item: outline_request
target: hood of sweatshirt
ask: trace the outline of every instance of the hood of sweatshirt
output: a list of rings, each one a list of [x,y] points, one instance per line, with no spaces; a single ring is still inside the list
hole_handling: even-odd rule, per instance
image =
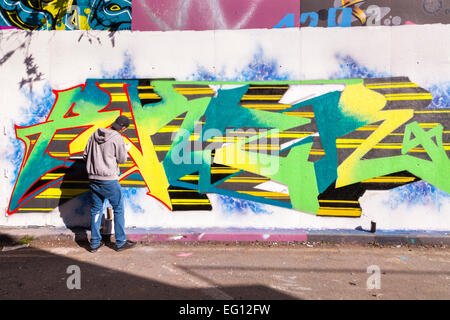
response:
[[[95,131],[94,136],[95,141],[99,144],[102,144],[109,140],[116,135],[120,134],[116,131],[111,129],[100,128]]]

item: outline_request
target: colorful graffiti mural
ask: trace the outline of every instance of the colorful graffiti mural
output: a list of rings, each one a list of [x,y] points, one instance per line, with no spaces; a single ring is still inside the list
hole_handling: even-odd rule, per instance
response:
[[[99,30],[131,30],[131,0],[125,0],[39,0],[35,1],[29,0],[0,0],[0,26],[4,28],[15,28],[27,30],[88,30],[92,29]]]
[[[405,0],[401,1],[379,0],[285,0],[281,3],[273,0],[254,0],[250,1],[228,0],[205,1],[201,0],[172,0],[160,1],[136,0],[104,0],[0,0],[0,29],[15,28],[29,30],[124,30],[153,31],[186,30],[249,29],[296,27],[304,26],[323,27],[375,26],[382,25],[391,26],[413,24],[448,23],[450,12],[450,0]]]
[[[448,23],[450,12],[450,0],[411,0],[403,1],[381,0],[301,0],[301,17],[290,18],[286,20],[290,26],[309,26],[330,27],[339,26],[343,27],[358,26],[377,26],[381,25],[390,26],[414,24]]]
[[[25,154],[10,200],[8,213],[49,211],[61,204],[88,191],[88,182],[82,158],[87,139],[98,127],[108,127],[120,113],[130,118],[133,123],[123,137],[132,144],[128,163],[119,166],[121,170],[120,183],[125,187],[147,188],[148,195],[157,199],[171,210],[212,210],[208,194],[213,193],[301,211],[323,216],[359,217],[362,213],[359,199],[366,190],[385,190],[422,180],[426,181],[446,192],[450,192],[449,161],[450,147],[450,109],[427,109],[433,95],[405,77],[316,81],[226,82],[208,81],[178,81],[167,79],[117,80],[89,79],[86,84],[55,92],[55,103],[44,122],[25,127],[16,126],[16,137],[25,144]]]

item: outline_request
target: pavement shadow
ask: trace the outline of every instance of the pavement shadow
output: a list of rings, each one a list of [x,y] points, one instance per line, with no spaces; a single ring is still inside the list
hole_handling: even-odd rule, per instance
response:
[[[90,228],[80,227],[72,227],[68,229],[74,233],[74,240],[77,245],[82,248],[88,251],[90,250]],[[110,234],[102,234],[102,240],[105,245],[110,248],[113,249],[115,248],[115,243],[112,235]],[[104,217],[103,215],[103,219],[104,221]]]
[[[83,300],[95,299],[170,300],[209,300],[213,298],[208,293],[208,289],[214,290],[214,285],[209,288],[192,288],[180,287],[117,270],[111,269],[106,266],[99,266],[83,259],[74,259],[30,246],[16,250],[0,251],[0,271],[1,277],[0,300],[70,299]],[[219,289],[236,299],[257,299],[264,300],[268,299],[287,300],[298,299],[263,285],[252,285],[250,286],[229,286],[223,287]],[[17,241],[6,235],[0,233],[0,245],[4,246],[17,244]],[[74,279],[75,270],[79,270],[79,290]],[[150,270],[160,262],[157,261],[149,261],[148,266]],[[96,254],[92,254],[92,262]]]
[[[86,191],[86,192],[73,198],[69,198],[60,197],[58,204],[58,208],[62,219],[66,227],[73,232],[75,242],[81,247],[89,251],[90,246],[89,237],[90,233],[91,215],[90,217],[91,202],[90,191]],[[76,175],[65,174],[60,186],[61,189],[89,189],[89,181],[84,162],[81,160],[77,159],[71,167],[67,168],[67,172],[75,171]],[[103,242],[110,247],[115,246],[111,241],[111,236],[102,234]],[[102,215],[102,226],[104,225],[105,215]]]
[[[0,246],[3,248],[7,246],[10,246],[19,245],[20,243],[8,235],[0,233]]]
[[[90,210],[91,204],[89,191],[72,198],[61,196],[57,205],[62,219],[67,229],[71,230],[74,233],[75,241],[80,247],[87,249],[89,248],[89,243],[88,232],[90,229]],[[64,176],[59,187],[63,190],[79,189],[77,190],[89,189],[88,178],[84,162],[80,159],[76,159],[70,167],[64,169]]]

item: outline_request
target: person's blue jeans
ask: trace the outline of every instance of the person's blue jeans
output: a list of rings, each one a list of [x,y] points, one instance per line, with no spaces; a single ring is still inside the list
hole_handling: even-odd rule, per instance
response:
[[[105,199],[108,199],[114,211],[114,228],[116,243],[116,247],[119,248],[126,243],[126,236],[124,228],[124,208],[122,191],[118,180],[89,180],[92,200],[91,207],[91,248],[97,248],[100,246],[101,240],[100,228],[103,214],[103,206]]]

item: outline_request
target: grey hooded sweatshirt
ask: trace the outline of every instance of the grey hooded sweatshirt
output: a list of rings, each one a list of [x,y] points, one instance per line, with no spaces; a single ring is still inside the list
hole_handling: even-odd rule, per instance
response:
[[[82,158],[86,161],[86,167],[89,179],[100,180],[118,180],[120,173],[118,165],[126,163],[127,159],[127,153],[124,140],[120,133],[112,129],[99,128],[90,136]]]

